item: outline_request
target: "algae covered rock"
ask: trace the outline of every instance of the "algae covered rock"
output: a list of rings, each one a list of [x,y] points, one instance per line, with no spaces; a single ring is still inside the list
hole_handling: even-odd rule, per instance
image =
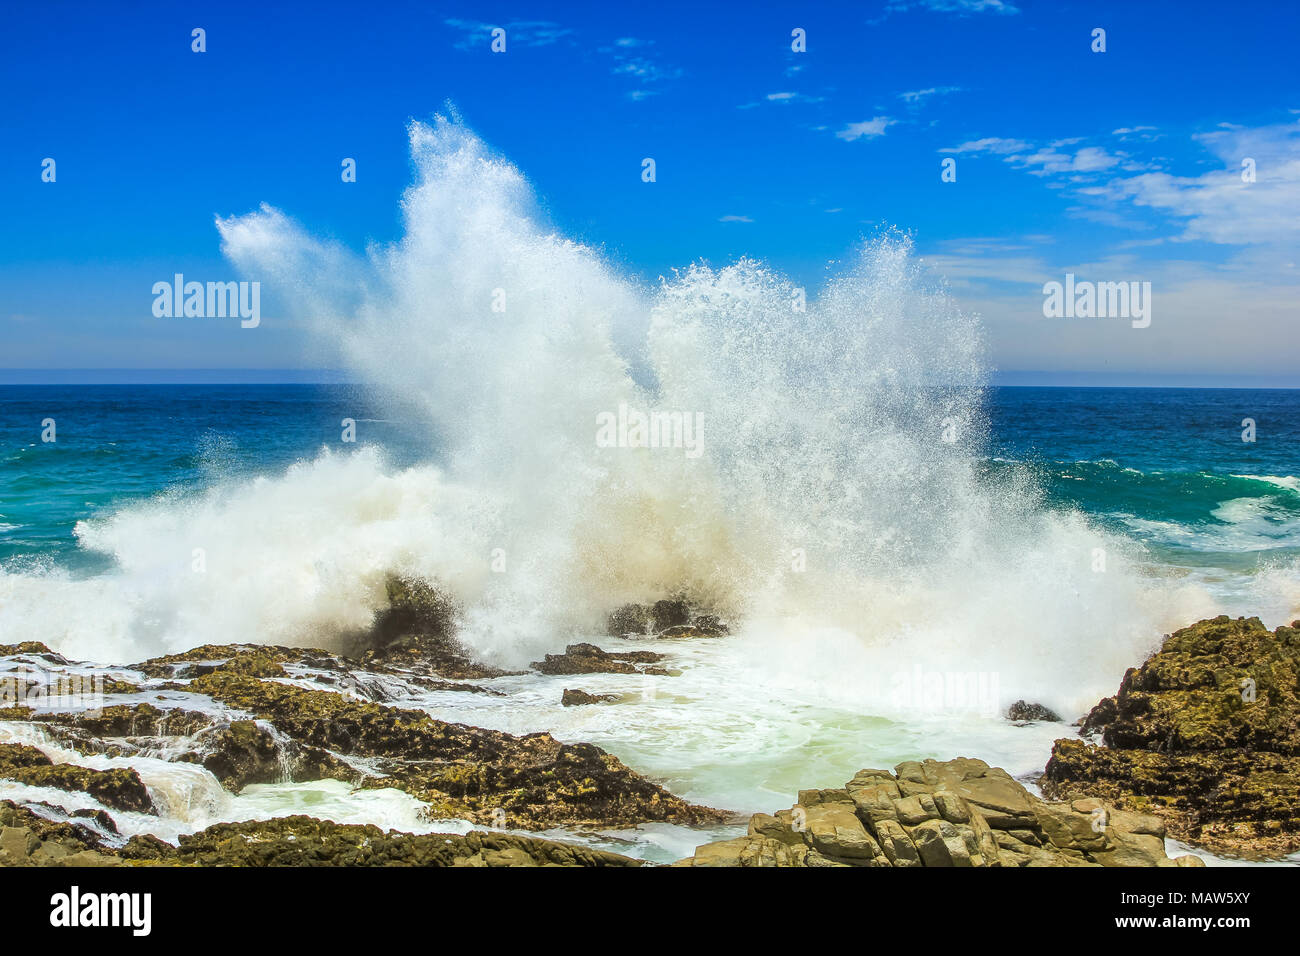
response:
[[[578,689],[567,689],[563,689],[561,702],[563,706],[579,706],[618,701],[618,695],[610,694],[601,695],[588,693]]]
[[[108,770],[98,770],[71,764],[56,764],[39,749],[21,744],[0,744],[0,776],[31,786],[85,792],[103,804],[114,809],[142,812],[152,812],[153,808],[149,792],[134,769],[116,768]]]
[[[210,866],[402,866],[438,867],[557,866],[634,867],[642,864],[638,860],[590,848],[512,834],[487,833],[415,835],[383,830],[371,825],[345,825],[303,816],[291,816],[268,821],[217,825],[197,834],[182,837],[173,857],[180,863]],[[156,845],[132,848],[134,853],[158,852]]]
[[[1228,853],[1252,856],[1282,855],[1300,848],[1300,628],[1295,624],[1269,632],[1258,619],[1220,617],[1176,631],[1145,664],[1126,673],[1117,694],[1098,703],[1083,724],[1083,733],[1100,733],[1104,747],[1070,739],[1057,740],[1042,781],[1044,792],[1062,798],[1099,796],[1123,808],[1162,815],[1174,837]]]
[[[716,823],[726,816],[719,811],[692,805],[638,775],[612,755],[590,744],[563,744],[544,733],[520,736],[437,720],[422,711],[396,709],[326,691],[307,690],[286,684],[224,673],[210,673],[194,680],[191,688],[266,721],[299,744],[365,760],[382,774],[365,778],[363,787],[399,787],[428,804],[431,817],[455,817],[527,829],[580,824],[627,825],[658,820],[689,824]]]
[[[547,675],[571,675],[597,673],[618,673],[627,674],[640,673],[656,676],[668,676],[669,672],[662,668],[649,666],[663,659],[663,655],[646,651],[619,653],[608,653],[590,642],[567,645],[564,654],[546,654],[543,661],[531,663],[534,669]]]
[[[1055,712],[1040,704],[1027,702],[1023,700],[1018,700],[1008,708],[1007,719],[1017,722],[1060,722],[1061,718]]]

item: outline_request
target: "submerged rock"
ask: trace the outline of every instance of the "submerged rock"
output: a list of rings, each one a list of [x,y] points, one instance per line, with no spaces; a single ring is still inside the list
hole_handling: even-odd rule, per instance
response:
[[[598,673],[620,673],[625,674],[640,673],[656,676],[668,676],[670,672],[662,668],[646,666],[664,659],[664,655],[645,651],[618,653],[608,653],[590,642],[567,645],[564,654],[547,654],[542,662],[534,662],[530,665],[541,673],[551,675],[568,675]]]
[[[1056,742],[1041,784],[1046,794],[1063,797],[1099,796],[1125,808],[1161,815],[1174,837],[1232,855],[1279,856],[1300,849],[1300,621],[1270,633],[1258,619],[1220,617],[1176,631],[1142,667],[1127,671],[1116,696],[1101,701],[1084,722],[1082,733],[1101,733],[1103,747],[1068,738]]]
[[[575,706],[586,705],[617,701],[620,696],[613,694],[600,695],[588,693],[578,689],[567,689],[563,689],[561,702],[563,706]]]
[[[1092,866],[1199,866],[1202,861],[1190,855],[1171,860],[1164,853],[1164,823],[1157,817],[1116,811],[1093,799],[1051,804],[1034,796],[1004,771],[974,759],[960,758],[948,761],[905,762],[890,771],[862,769],[842,789],[802,791],[793,809],[752,816],[746,837],[701,846],[679,866],[815,866],[922,867]]]
[[[1007,715],[1007,719],[1018,722],[1033,722],[1037,721],[1050,722],[1061,722],[1061,717],[1048,708],[1038,703],[1028,703],[1023,700],[1019,700],[1010,706]]]

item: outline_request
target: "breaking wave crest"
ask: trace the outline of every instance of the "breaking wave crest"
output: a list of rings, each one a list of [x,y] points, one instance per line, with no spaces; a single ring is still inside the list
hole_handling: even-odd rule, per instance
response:
[[[330,452],[257,480],[219,480],[198,494],[156,499],[77,526],[81,546],[116,556],[115,571],[81,581],[49,573],[0,575],[2,630],[45,641],[72,655],[119,661],[211,642],[327,643],[332,636],[364,627],[383,602],[385,576],[401,572],[437,583],[460,607],[460,635],[488,659],[516,666],[596,628],[616,604],[682,593],[799,650],[780,655],[780,668],[843,677],[845,641],[853,643],[852,666],[998,672],[1003,690],[1063,705],[1094,702],[1166,631],[1214,609],[1206,595],[1144,575],[1137,546],[1070,513],[1047,511],[1028,472],[1003,468],[992,480],[977,466],[987,448],[982,403],[987,371],[979,323],[924,277],[906,237],[890,233],[866,242],[818,294],[808,295],[767,264],[745,259],[718,269],[698,262],[651,287],[622,275],[595,251],[546,227],[523,175],[458,122],[440,118],[409,130],[417,180],[403,198],[404,237],[360,255],[318,239],[273,207],[218,223],[226,255],[246,273],[273,288],[318,332],[318,344],[361,379],[423,409],[430,441],[426,464],[397,469],[376,448]],[[600,439],[600,425],[641,411],[698,423],[699,456],[677,442],[642,448],[617,426]],[[203,549],[205,572],[194,572],[195,549]]]

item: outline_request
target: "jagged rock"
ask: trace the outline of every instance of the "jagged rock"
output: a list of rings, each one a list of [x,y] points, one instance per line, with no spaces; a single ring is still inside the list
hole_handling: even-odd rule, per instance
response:
[[[259,645],[202,645],[181,653],[161,656],[133,665],[131,669],[138,671],[151,678],[160,679],[178,678],[187,679],[207,673],[240,657],[256,657],[259,664],[269,669],[270,664],[294,659],[298,652],[288,648]],[[251,670],[256,668],[251,663],[243,666]],[[284,673],[280,669],[276,674]]]
[[[1061,722],[1061,717],[1048,708],[1038,703],[1028,703],[1023,700],[1018,700],[1008,709],[1007,719],[1018,722],[1033,722],[1037,721],[1050,722]]]
[[[587,744],[562,744],[546,733],[520,736],[436,720],[423,712],[388,707],[326,691],[306,690],[286,684],[224,673],[213,673],[193,680],[191,689],[267,721],[301,745],[369,759],[385,776],[366,777],[362,787],[398,787],[429,804],[429,815],[495,823],[494,810],[504,810],[508,827],[538,829],[561,825],[627,825],[655,820],[691,824],[717,823],[726,818],[723,812],[690,804],[638,775],[600,748]]]
[[[717,615],[707,614],[693,616],[689,605],[683,599],[657,601],[653,606],[630,604],[620,607],[609,616],[607,632],[610,636],[644,636],[650,633],[659,638],[715,637],[727,634],[729,629]]]
[[[1046,794],[1061,798],[1097,796],[1126,809],[1161,815],[1173,836],[1229,854],[1254,857],[1286,855],[1300,848],[1300,621],[1269,632],[1258,619],[1220,617],[1177,630],[1142,667],[1128,670],[1116,696],[1102,700],[1085,719],[1081,733],[1101,733],[1103,747],[1068,738],[1056,741],[1041,784]]]
[[[119,738],[128,739],[142,737],[189,736],[213,724],[213,718],[204,714],[177,708],[163,710],[147,703],[133,705],[112,705],[96,711],[50,713],[31,715],[28,719],[57,728],[71,728],[98,738]]]
[[[153,808],[148,792],[135,770],[127,768],[116,768],[109,770],[97,770],[71,764],[56,764],[39,749],[24,744],[0,744],[0,776],[31,786],[56,788],[61,790],[85,792],[103,804],[114,809],[142,812],[152,812]]]
[[[403,672],[423,673],[455,681],[486,679],[514,673],[478,661],[455,636],[456,607],[452,601],[428,582],[408,577],[390,576],[386,582],[388,606],[377,612],[369,630],[344,642],[343,652],[370,670],[399,669]]]
[[[562,706],[575,706],[595,704],[615,701],[619,699],[618,695],[609,694],[603,695],[591,694],[578,689],[564,689],[562,693]]]
[[[65,664],[66,660],[42,643],[34,641],[28,641],[10,645],[0,645],[0,657],[4,657],[20,655],[47,656],[58,657]]]
[[[534,669],[547,675],[570,675],[600,673],[639,673],[658,676],[668,676],[670,672],[662,668],[646,666],[663,659],[664,655],[644,651],[620,653],[608,653],[590,642],[567,645],[564,654],[547,654],[543,661],[531,663]]]
[[[657,633],[672,627],[689,624],[690,620],[690,610],[685,601],[678,599],[673,600],[661,600],[656,602],[651,609],[650,613],[652,629]]]
[[[627,635],[635,635],[639,636],[647,634],[650,628],[650,612],[646,606],[637,604],[627,604],[612,612],[608,618],[607,635],[619,637]]]
[[[694,855],[676,865],[793,866],[997,867],[1016,866],[1150,866],[1199,865],[1197,858],[1169,860],[1163,852],[1163,826],[1157,818],[1114,810],[1098,801],[1052,804],[1035,797],[1002,770],[973,759],[959,758],[948,761],[911,761],[900,764],[894,771],[862,770],[841,790],[801,790],[795,809],[751,816],[748,836],[699,847]]]
[[[323,749],[302,745],[291,740],[284,748],[269,730],[253,721],[243,720],[216,727],[199,735],[195,741],[202,749],[181,755],[178,760],[200,763],[214,775],[225,788],[237,793],[250,784],[273,783],[288,780],[338,779],[352,782],[362,775]]]

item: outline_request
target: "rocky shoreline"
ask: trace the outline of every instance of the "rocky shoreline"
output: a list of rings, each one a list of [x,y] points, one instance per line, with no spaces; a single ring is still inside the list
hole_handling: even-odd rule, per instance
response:
[[[1115,802],[1118,806],[1162,816],[1174,837],[1218,853],[1252,859],[1278,857],[1300,850],[1300,621],[1269,632],[1257,618],[1230,619],[1224,615],[1174,632],[1147,662],[1126,672],[1116,696],[1102,700],[1085,718],[1080,733],[1099,736],[1102,746],[1077,739],[1058,740],[1040,783],[1045,793],[1059,797],[1095,796]]]
[[[744,817],[687,802],[590,743],[563,744],[547,733],[518,735],[440,720],[426,712],[387,705],[394,686],[497,696],[502,692],[478,683],[507,673],[474,661],[449,633],[451,614],[427,586],[393,582],[389,607],[355,657],[320,650],[254,645],[205,646],[106,672],[106,693],[137,696],[90,712],[38,709],[10,700],[0,717],[65,751],[89,757],[149,756],[202,765],[232,794],[254,783],[337,780],[359,789],[395,788],[419,800],[425,820],[458,819],[497,831],[413,834],[297,816],[211,826],[168,843],[146,834],[124,839],[112,818],[116,812],[157,813],[149,789],[133,768],[98,769],[51,757],[30,742],[0,743],[0,779],[91,797],[105,809],[69,811],[50,802],[0,801],[0,865],[205,865],[638,866],[642,861],[591,847],[514,833],[566,827],[630,828],[654,822],[699,827],[744,823]],[[976,759],[928,760],[860,771],[840,789],[802,791],[792,808],[750,816],[746,836],[701,845],[677,866],[1201,866],[1196,856],[1166,857],[1165,835],[1230,856],[1275,857],[1300,849],[1300,623],[1268,632],[1258,620],[1221,618],[1179,630],[1081,723],[1079,738],[1057,740],[1036,796],[1004,771]],[[675,600],[627,607],[611,614],[609,632],[658,640],[721,638],[725,624]],[[671,660],[654,650],[611,654],[592,644],[576,644],[531,665],[544,674],[637,673],[672,676]],[[0,645],[0,664],[63,674],[79,667],[42,644]],[[565,706],[617,705],[618,697],[565,687]],[[1008,716],[1015,721],[1052,720],[1055,714],[1021,700]]]

